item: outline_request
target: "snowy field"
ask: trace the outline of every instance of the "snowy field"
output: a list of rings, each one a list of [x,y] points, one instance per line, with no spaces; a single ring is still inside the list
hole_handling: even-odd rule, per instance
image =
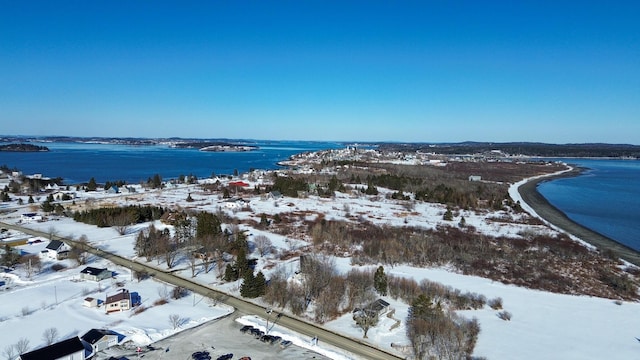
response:
[[[631,359],[640,357],[640,304],[636,302],[619,302],[593,297],[561,295],[502,284],[481,277],[463,275],[440,268],[416,268],[407,266],[385,267],[385,273],[421,280],[428,279],[462,290],[482,294],[489,299],[501,297],[506,310],[512,314],[512,321],[501,320],[492,308],[459,312],[467,318],[477,317],[482,329],[473,355],[490,359]],[[23,337],[29,339],[32,348],[43,344],[42,333],[48,327],[57,327],[61,338],[82,334],[90,329],[107,327],[126,336],[136,344],[148,344],[187,328],[227,314],[229,309],[219,306],[212,307],[206,299],[187,297],[158,306],[152,306],[164,286],[152,280],[134,281],[127,269],[113,268],[119,275],[115,278],[128,289],[140,293],[147,310],[137,315],[128,312],[106,315],[103,310],[82,307],[83,298],[88,295],[103,298],[117,291],[116,281],[103,281],[99,289],[96,283],[75,281],[81,268],[74,268],[70,266],[65,272],[37,274],[30,281],[18,270],[11,274],[11,289],[0,292],[0,331],[7,336],[0,337],[0,350]],[[419,226],[431,228],[443,223],[444,206],[417,202],[414,208],[407,210],[401,203],[386,199],[383,193],[375,198],[341,193],[332,199],[312,197],[301,199],[261,200],[258,196],[247,197],[251,211],[230,210],[218,197],[199,193],[195,187],[181,186],[160,192],[139,193],[134,197],[93,193],[92,198],[116,204],[149,204],[212,211],[222,210],[237,218],[259,220],[261,212],[270,215],[293,211],[325,214],[326,218],[354,221],[354,216],[361,216],[374,223],[396,226]],[[31,228],[76,238],[85,234],[92,244],[106,250],[135,260],[133,245],[137,232],[150,224],[141,224],[129,229],[128,235],[121,236],[112,228],[98,228],[62,218],[56,221],[28,224]],[[402,356],[391,344],[409,345],[404,324],[408,311],[408,305],[385,297],[395,311],[393,318],[382,317],[379,325],[370,330],[366,341]],[[505,213],[477,213],[464,211],[459,214],[480,232],[496,236],[518,237],[524,230],[551,234],[557,230],[541,225],[537,226],[488,221],[489,217],[503,217]],[[275,248],[284,250],[306,246],[306,239],[294,239],[243,226],[250,233],[249,242],[257,235],[267,235]],[[350,314],[324,324],[328,328],[355,338],[362,338],[362,330],[356,327]],[[200,272],[194,280],[237,295],[240,282],[222,283],[213,269],[207,274]],[[261,257],[257,252],[250,255],[259,259],[257,270],[262,270],[267,278],[279,262],[272,254]],[[313,349],[329,358],[342,359],[351,357],[337,350],[320,346]],[[301,346],[309,345],[309,339],[279,328],[281,335]],[[334,259],[338,270],[345,273],[353,267],[348,256]],[[177,263],[177,274],[191,278],[191,270],[185,257]],[[170,314],[178,314],[185,319],[180,328],[174,330],[168,319]],[[261,318],[248,316],[240,318],[240,322],[263,327]],[[1,219],[7,222],[17,222],[21,212],[28,211],[26,207]],[[92,266],[114,268],[103,260],[94,257]],[[22,245],[24,252],[35,252],[40,245]],[[520,200],[514,185],[509,192],[515,201]],[[292,275],[298,265],[295,260],[288,260]],[[166,268],[163,262],[151,261],[151,265]],[[190,193],[195,202],[185,201]],[[393,327],[397,320],[401,321],[400,327]],[[156,228],[165,227],[157,221]]]

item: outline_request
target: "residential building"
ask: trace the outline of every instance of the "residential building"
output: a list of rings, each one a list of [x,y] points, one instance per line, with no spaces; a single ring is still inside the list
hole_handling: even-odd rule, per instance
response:
[[[19,359],[24,360],[86,360],[85,347],[80,339],[77,336],[72,338],[61,341],[45,347],[21,354]]]
[[[113,274],[112,272],[105,268],[104,269],[91,267],[87,267],[80,271],[80,278],[84,280],[96,281],[100,281],[106,279],[111,278]]]
[[[80,338],[86,343],[90,344],[94,352],[98,352],[103,350],[109,347],[114,346],[118,344],[119,340],[123,336],[111,330],[101,329],[92,329],[85,334]]]
[[[67,244],[59,240],[52,240],[41,253],[50,259],[57,260],[64,259],[68,257],[69,250],[72,249]]]
[[[105,308],[107,313],[109,313],[128,310],[132,308],[131,295],[127,289],[122,289],[119,293],[111,296],[107,296],[105,302]]]

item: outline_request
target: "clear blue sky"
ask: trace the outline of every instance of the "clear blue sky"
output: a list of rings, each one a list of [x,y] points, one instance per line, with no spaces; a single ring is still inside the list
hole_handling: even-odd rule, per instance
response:
[[[413,2],[275,1],[56,1],[0,0],[0,134],[101,136],[232,138],[418,142],[483,141],[599,142],[640,144],[640,1],[419,1]]]

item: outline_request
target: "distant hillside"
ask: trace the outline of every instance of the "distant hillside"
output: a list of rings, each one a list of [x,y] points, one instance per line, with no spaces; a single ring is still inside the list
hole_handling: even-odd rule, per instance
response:
[[[389,144],[381,144],[380,148],[385,150],[406,151],[414,151],[431,152],[441,154],[473,154],[489,152],[493,150],[498,150],[504,153],[512,155],[523,155],[537,157],[607,157],[620,158],[625,157],[636,158],[640,158],[640,146],[636,145],[622,144],[608,144],[596,143],[574,144],[553,144],[520,142],[506,143],[470,142],[465,142],[461,143],[419,144],[416,143],[400,144],[387,143]]]
[[[50,149],[44,146],[40,146],[29,144],[19,143],[17,144],[12,144],[0,145],[0,151],[15,152],[45,152]]]

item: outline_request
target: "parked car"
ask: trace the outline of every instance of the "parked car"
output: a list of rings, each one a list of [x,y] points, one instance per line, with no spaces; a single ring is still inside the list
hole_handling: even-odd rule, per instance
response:
[[[289,347],[292,343],[291,341],[287,340],[283,340],[280,344],[281,349],[282,348],[285,348]]]
[[[222,355],[217,358],[217,360],[227,360],[232,359],[233,355],[234,354],[229,353],[229,354]]]
[[[244,333],[248,332],[255,328],[252,327],[254,326],[248,325],[243,326],[240,330],[243,334]]]
[[[209,352],[205,351],[198,351],[193,353],[192,353],[191,357],[195,360],[211,360],[211,356],[210,356]]]

